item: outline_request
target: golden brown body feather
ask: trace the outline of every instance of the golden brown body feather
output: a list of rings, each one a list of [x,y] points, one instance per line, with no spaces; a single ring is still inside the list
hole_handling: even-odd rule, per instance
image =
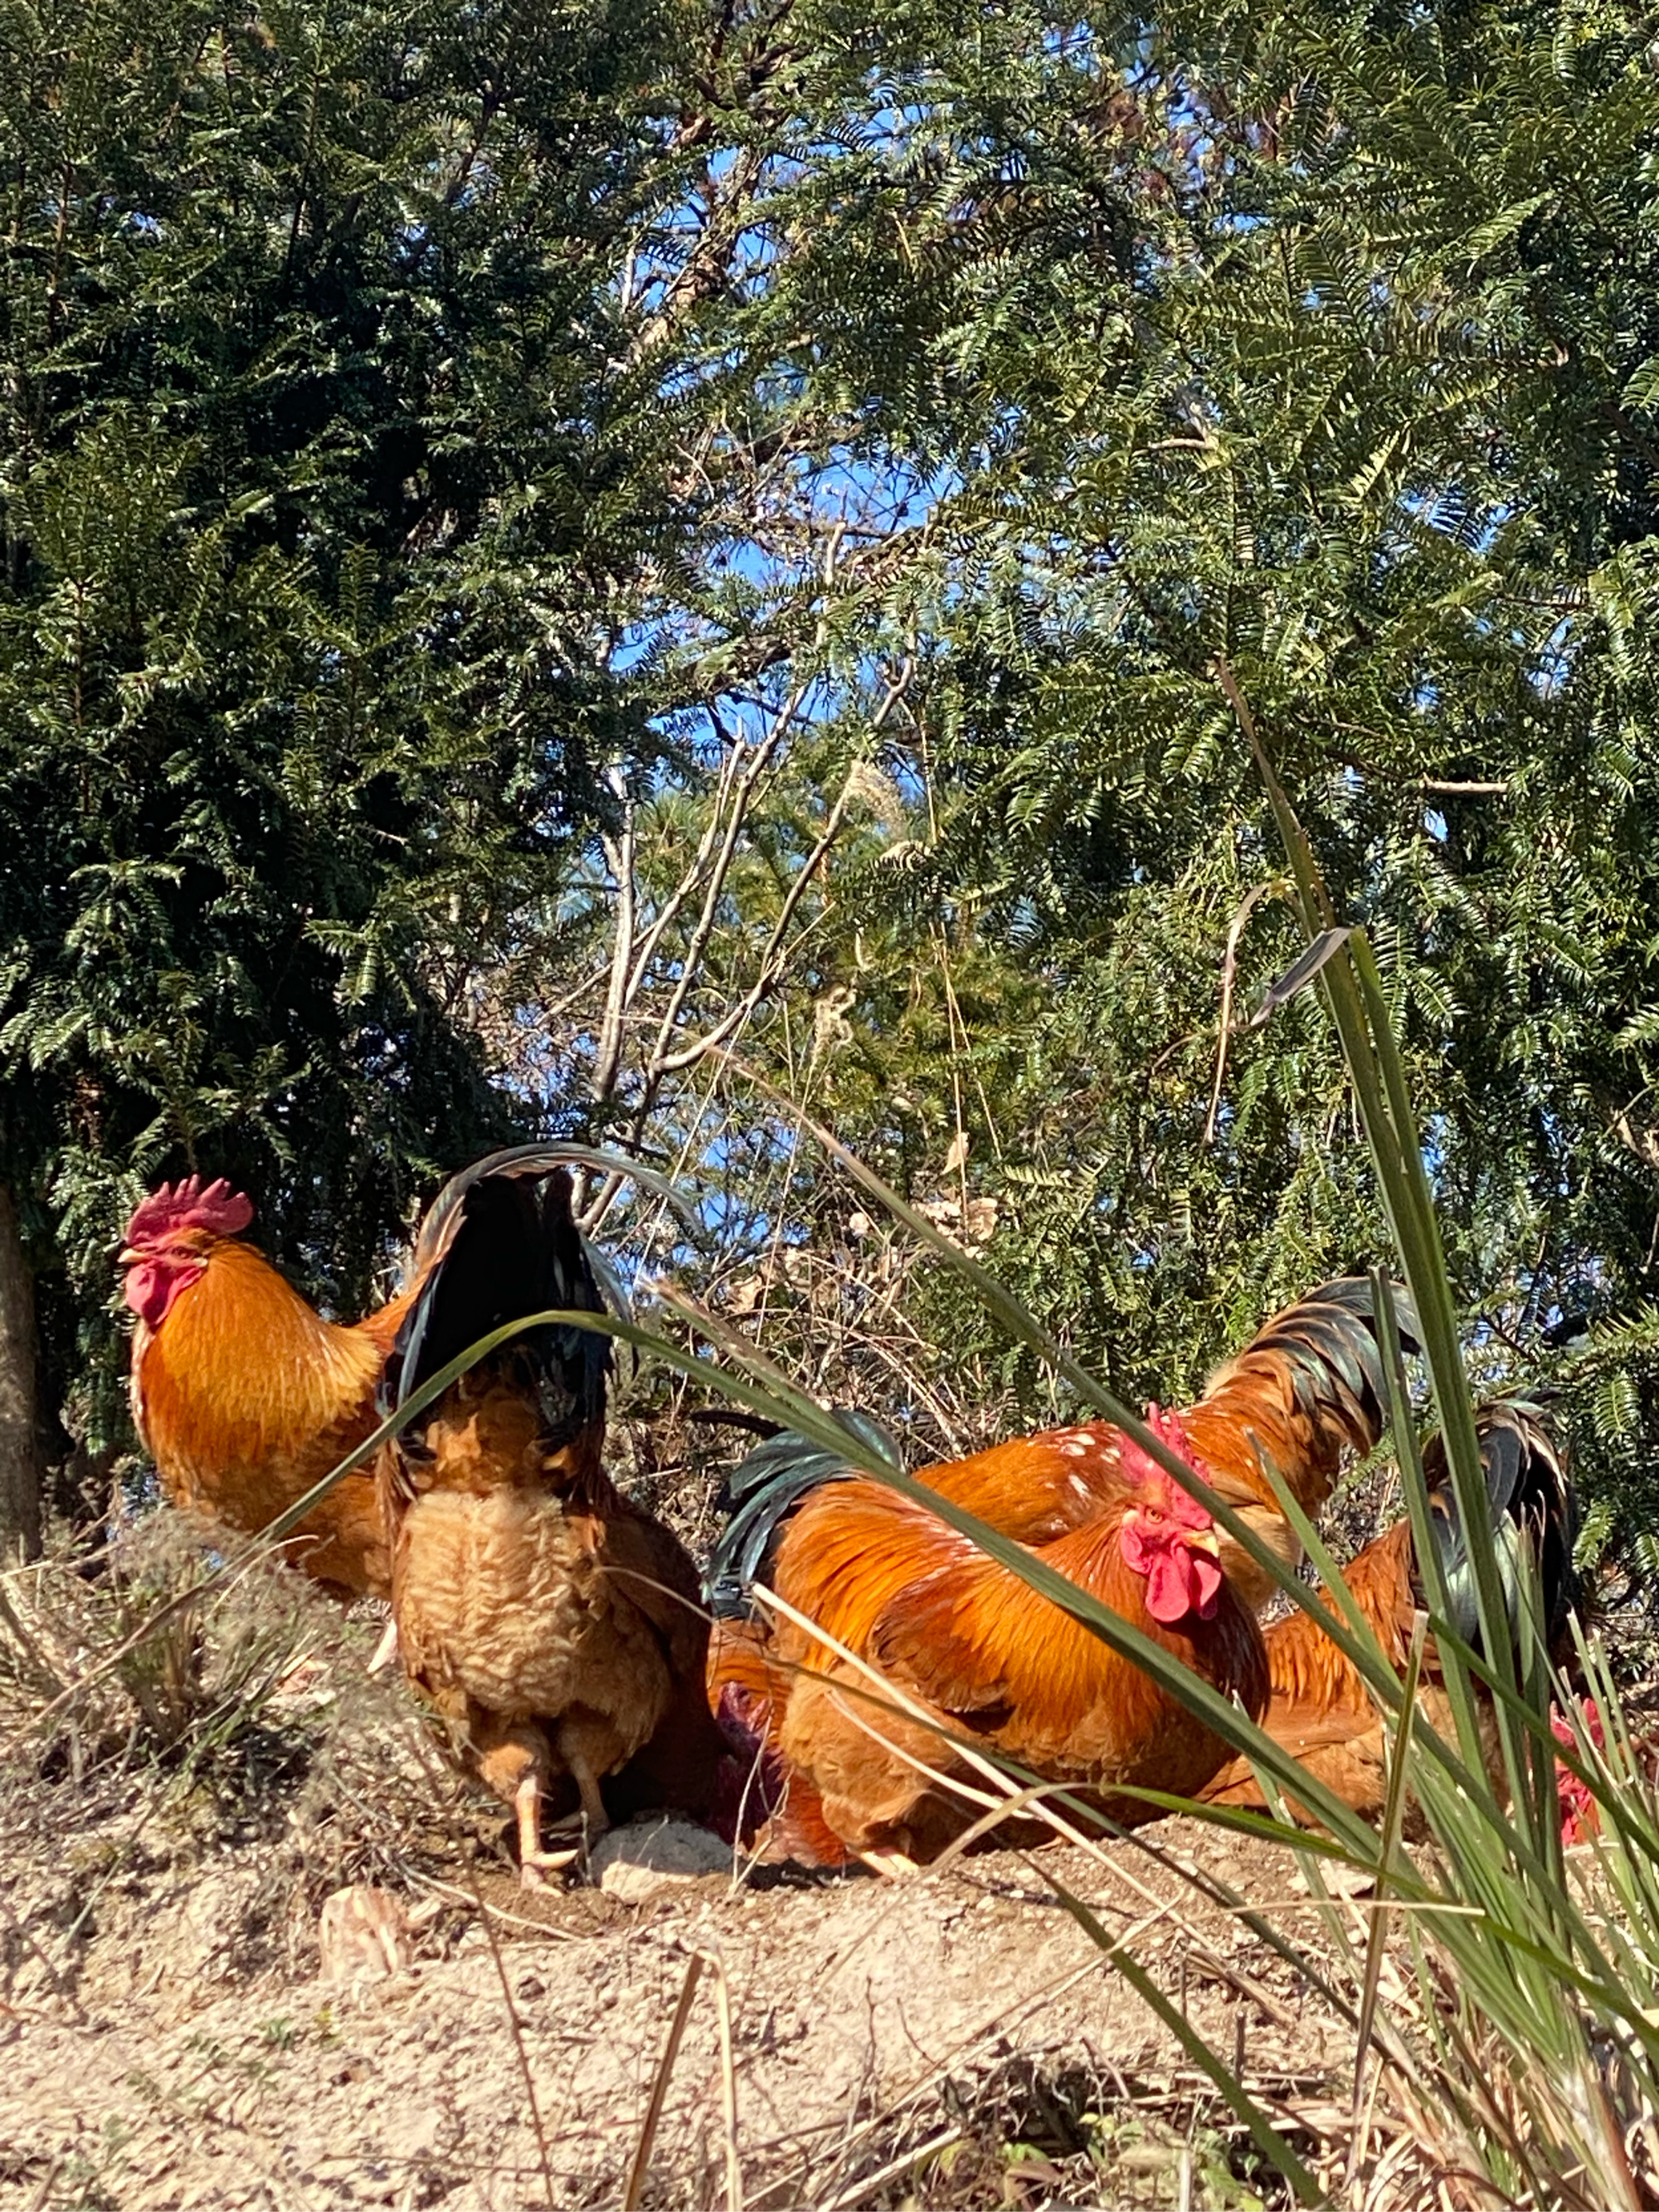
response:
[[[416,1464],[386,1488],[393,1534],[393,1603],[407,1676],[458,1730],[482,1778],[513,1802],[530,1776],[544,1793],[569,1776],[594,1832],[607,1823],[599,1784],[653,1746],[664,1776],[672,1771],[671,1746],[653,1742],[685,1709],[687,1682],[701,1687],[707,1636],[694,1566],[678,1539],[617,1492],[597,1462],[596,1438],[547,1458],[538,1449],[534,1406],[521,1391],[488,1376],[481,1384],[463,1377],[425,1432],[432,1462]]]
[[[1312,1615],[1298,1608],[1267,1632],[1272,1695],[1260,1725],[1313,1778],[1365,1820],[1379,1820],[1386,1806],[1388,1780],[1388,1739],[1380,1710],[1367,1691],[1363,1678]],[[1404,1671],[1416,1607],[1411,1585],[1412,1544],[1409,1523],[1403,1519],[1358,1554],[1342,1577],[1392,1666]],[[1204,1802],[1265,1811],[1268,1800],[1247,1758],[1229,1763],[1199,1794]],[[1425,1721],[1449,1741],[1455,1741],[1455,1723],[1431,1638],[1425,1646],[1416,1702]],[[1480,1698],[1476,1711],[1488,1780],[1502,1801],[1508,1789],[1490,1699]],[[1285,1808],[1303,1825],[1317,1825],[1292,1795]],[[1408,1803],[1405,1832],[1413,1838],[1421,1832],[1420,1815]]]
[[[135,1420],[171,1502],[252,1534],[292,1504],[377,1426],[374,1393],[410,1292],[354,1328],[331,1323],[318,1314],[251,1245],[200,1231],[203,1273],[179,1293],[158,1330],[137,1323],[131,1358]],[[296,1531],[293,1554],[307,1572],[345,1594],[390,1589],[389,1561],[372,1468],[346,1477]]]
[[[935,1729],[939,1727],[1083,1794],[1125,1824],[1154,1816],[1142,1802],[1117,1794],[1126,1784],[1191,1794],[1227,1757],[1225,1742],[1137,1668],[932,1514],[873,1481],[831,1484],[808,1497],[786,1530],[775,1571],[779,1594],[924,1710],[921,1720],[879,1708],[867,1676],[835,1657],[826,1644],[786,1621],[776,1631],[778,1656],[799,1668],[776,1739],[784,1755],[820,1795],[828,1825],[856,1850],[931,1857],[975,1817],[975,1808],[917,1771],[921,1765],[964,1778],[969,1767]],[[1267,1689],[1261,1639],[1252,1616],[1224,1585],[1213,1620],[1166,1628],[1146,1612],[1144,1580],[1124,1564],[1120,1541],[1124,1515],[1135,1498],[1105,1446],[1067,1455],[1085,1432],[1069,1430],[1027,1439],[926,1474],[921,1480],[960,1501],[992,1493],[1011,1460],[1046,1462],[1030,1489],[1048,1503],[1008,1516],[1035,1534],[1069,1522],[1028,1548],[1250,1711],[1261,1710]]]
[[[1382,1716],[1360,1674],[1311,1614],[1298,1607],[1267,1632],[1271,1698],[1261,1725],[1307,1771],[1355,1812],[1378,1820],[1386,1803],[1388,1739]],[[1501,1562],[1505,1536],[1524,1526],[1536,1551],[1550,1655],[1559,1660],[1567,1645],[1568,1617],[1579,1595],[1571,1559],[1577,1513],[1565,1449],[1540,1407],[1528,1401],[1498,1399],[1478,1409],[1475,1422]],[[1422,1594],[1409,1520],[1403,1517],[1357,1554],[1342,1579],[1391,1666],[1403,1673]],[[1425,1445],[1422,1462],[1431,1486],[1430,1510],[1454,1620],[1473,1598],[1456,1586],[1470,1574],[1441,1437]],[[1456,1733],[1436,1644],[1425,1642],[1418,1688],[1418,1707],[1431,1726],[1449,1742]],[[1201,1794],[1211,1802],[1261,1810],[1267,1798],[1246,1759],[1224,1769]],[[1474,1691],[1482,1759],[1489,1784],[1501,1802],[1509,1786],[1490,1696],[1477,1682]],[[1479,1637],[1473,1618],[1459,1622],[1467,1638]],[[1416,1832],[1419,1816],[1408,1807],[1407,1833]],[[1288,1807],[1298,1820],[1309,1816],[1292,1797]]]

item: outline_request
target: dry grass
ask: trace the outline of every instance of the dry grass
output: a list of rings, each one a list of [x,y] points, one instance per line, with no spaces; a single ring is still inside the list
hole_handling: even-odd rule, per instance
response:
[[[710,1960],[664,2086],[664,2120],[641,2172],[639,2205],[809,2205],[827,2212],[965,2212],[968,2207],[1277,2208],[1290,2197],[1212,2084],[1167,2044],[1118,2027],[1127,1984],[1072,1930],[1071,1972],[1092,1977],[1091,2009],[1036,1978],[927,2064],[875,2063],[830,2121],[811,2118],[817,2082],[800,2081],[799,2111],[763,2106],[754,2090],[793,2007],[808,2022],[820,1980],[851,1957],[886,1975],[898,2002],[937,1966],[908,1965],[919,1936],[983,1925],[982,1957],[1020,1973],[1056,1918],[1042,1870],[1056,1869],[1134,1954],[1296,2148],[1333,2203],[1356,2212],[1446,2212],[1504,2203],[1477,2175],[1459,2123],[1431,2089],[1433,2037],[1457,2019],[1458,1994],[1395,1926],[1382,1966],[1383,2014],[1418,2067],[1381,2066],[1355,2106],[1352,2033],[1241,1923],[1240,1898],[1258,1905],[1352,2006],[1370,1910],[1365,1899],[1333,1904],[1346,1943],[1296,1887],[1291,1861],[1264,1845],[1228,1868],[1228,1839],[1188,1827],[1146,1831],[1133,1845],[1071,1838],[1057,1853],[966,1861],[915,1891],[861,1881],[726,1893],[718,1882],[635,1912],[588,1890],[526,1900],[512,1887],[496,1808],[473,1796],[438,1756],[395,1678],[364,1676],[380,1621],[349,1618],[291,1569],[267,1560],[210,1595],[200,1531],[161,1511],[92,1563],[58,1555],[0,1583],[0,1721],[14,1749],[0,1788],[0,1850],[8,1869],[1,2003],[112,2048],[125,2021],[159,2046],[143,2063],[152,2132],[76,2153],[59,2171],[0,2143],[0,2172],[39,2212],[167,2206],[165,2160],[200,2160],[224,2130],[191,2084],[201,2074],[234,2112],[252,2100],[269,2141],[282,2140],[282,2100],[349,2100],[346,2063],[391,2084],[439,2018],[453,2063],[487,2076],[502,2133],[487,2147],[461,2124],[406,2160],[343,2146],[339,2172],[246,2200],[276,2208],[356,2203],[370,2168],[401,2177],[383,2202],[453,2209],[549,2202],[525,2091],[532,2075],[553,2150],[555,2203],[617,2206],[668,2021],[694,1955]],[[396,2019],[348,2015],[316,1990],[316,1916],[325,1896],[351,1881],[388,1889],[418,1918],[421,1991]],[[1637,2174],[1659,2173],[1659,2141],[1617,2049],[1604,2059]],[[173,2027],[120,1957],[170,1913],[163,1995],[198,2027]],[[1498,2112],[1525,2124],[1514,2057],[1494,2044],[1472,2054]],[[638,2050],[599,2107],[584,2108],[578,2085],[616,2042]]]
[[[532,2068],[564,2203],[617,2206],[666,2025],[693,1950],[708,1957],[685,2042],[666,2078],[665,2122],[641,2176],[641,2207],[697,2203],[863,2208],[1075,2203],[1224,2207],[1284,2203],[1208,2084],[1115,2028],[1111,1997],[1080,2051],[1077,1984],[1109,1993],[1112,1979],[1017,1857],[975,1861],[924,1891],[795,1881],[732,1893],[715,1878],[659,1906],[630,1911],[590,1890],[521,1899],[499,1848],[501,1820],[439,1759],[396,1680],[362,1675],[380,1624],[347,1617],[292,1570],[267,1562],[191,1606],[210,1568],[198,1531],[159,1511],[88,1572],[64,1555],[7,1577],[0,1621],[0,1712],[15,1752],[0,1789],[0,1845],[8,1868],[1,2002],[64,2042],[63,2097],[84,2101],[73,2070],[88,2064],[113,2117],[47,2155],[0,2124],[0,2180],[41,2212],[210,2201],[169,2194],[169,2160],[200,2192],[231,2149],[270,2168],[246,2202],[279,2207],[355,2203],[544,2205],[549,2196],[526,2112],[523,2066]],[[795,2111],[757,2091],[775,2040],[801,2033],[825,1975],[872,1973],[889,2008],[939,1968],[907,1964],[919,1940],[933,1959],[942,1923],[956,1929],[943,1956],[972,1957],[956,2027],[925,2064],[902,2036],[879,2064],[872,2053],[834,2087],[802,2080]],[[501,2125],[488,2144],[455,2119],[399,2168],[398,2142],[354,2154],[347,2124],[335,2164],[285,2194],[274,2143],[320,2106],[349,2112],[353,2067],[386,2087],[415,2066],[437,2018],[449,2069],[485,2082]],[[336,1998],[317,1984],[316,1916],[324,1897],[349,1881],[389,1889],[416,1918],[418,1995]],[[1220,1934],[1192,1941],[1168,1917],[1164,1976],[1206,2020],[1238,2004]],[[1281,2032],[1257,2021],[1247,2069],[1265,2097],[1333,2099],[1322,2064],[1304,2070]],[[1034,1911],[1060,1978],[1024,1985]],[[592,2067],[611,2068],[610,2101],[586,2108],[572,2094]],[[1142,1910],[1133,1876],[1115,1873],[1115,1925]],[[114,1667],[108,1656],[169,1605],[178,1607]],[[633,2038],[640,2071],[615,2073],[616,2048]],[[846,2037],[861,2039],[863,1998],[848,1998]],[[1011,1971],[1019,2002],[991,1994]],[[377,2172],[404,2177],[377,2199]]]
[[[314,1954],[314,1916],[324,1895],[349,1881],[408,1884],[438,1869],[453,1873],[459,1837],[487,1853],[500,1824],[434,1754],[398,1680],[364,1671],[383,1624],[370,1604],[349,1616],[306,1577],[276,1558],[261,1558],[227,1584],[210,1589],[211,1532],[165,1509],[149,1515],[91,1559],[60,1552],[0,1578],[0,1732],[12,1747],[0,1791],[0,1847],[74,1875],[79,1902],[64,1935],[64,1968],[109,1886],[235,1852],[260,1859],[267,1883],[257,1909],[267,1957],[291,1972]]]

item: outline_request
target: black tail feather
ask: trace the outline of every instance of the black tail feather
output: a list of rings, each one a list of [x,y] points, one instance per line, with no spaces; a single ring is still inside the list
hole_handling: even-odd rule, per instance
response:
[[[431,1376],[480,1338],[508,1322],[548,1310],[605,1311],[605,1304],[572,1213],[569,1175],[536,1147],[524,1147],[477,1164],[442,1194],[441,1237],[422,1232],[420,1249],[439,1253],[402,1324],[382,1376],[379,1401],[383,1413],[400,1407]],[[512,1361],[532,1382],[541,1403],[549,1449],[556,1449],[604,1416],[611,1348],[606,1336],[571,1325],[546,1325],[510,1340],[495,1357]],[[419,1449],[421,1423],[404,1431],[405,1443]]]
[[[1264,1352],[1280,1354],[1292,1368],[1298,1403],[1311,1415],[1328,1402],[1334,1381],[1355,1401],[1374,1441],[1388,1423],[1389,1395],[1379,1321],[1370,1277],[1351,1276],[1329,1280],[1271,1319],[1242,1356]],[[1408,1355],[1420,1350],[1419,1325],[1409,1295],[1401,1285],[1392,1284],[1391,1298],[1401,1348]]]
[[[1498,1570],[1512,1632],[1521,1618],[1522,1566],[1518,1534],[1525,1529],[1535,1551],[1544,1605],[1546,1641],[1553,1651],[1583,1595],[1572,1559],[1578,1531],[1577,1504],[1565,1447],[1535,1401],[1513,1398],[1491,1401],[1476,1412],[1476,1426],[1492,1520]],[[1436,1436],[1424,1447],[1423,1463],[1431,1492],[1431,1510],[1452,1625],[1464,1640],[1479,1648],[1479,1618],[1474,1567],[1452,1490],[1443,1437]],[[1414,1595],[1423,1602],[1420,1580],[1414,1576]]]
[[[739,1617],[747,1612],[752,1583],[767,1578],[767,1568],[782,1527],[799,1503],[826,1482],[854,1478],[859,1469],[846,1458],[792,1431],[784,1431],[761,1444],[727,1474],[717,1504],[726,1522],[711,1554],[703,1586],[712,1611],[719,1617]],[[900,1461],[903,1455],[891,1434],[872,1416],[854,1409],[836,1409],[832,1417],[848,1431],[853,1447],[872,1447],[880,1457]]]

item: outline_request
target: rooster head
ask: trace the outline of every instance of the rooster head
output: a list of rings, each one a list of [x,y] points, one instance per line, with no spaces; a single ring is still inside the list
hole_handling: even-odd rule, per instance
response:
[[[1122,1556],[1131,1571],[1146,1578],[1146,1607],[1152,1619],[1165,1626],[1178,1625],[1191,1615],[1207,1622],[1216,1614],[1223,1578],[1217,1556],[1218,1540],[1212,1516],[1146,1452],[1126,1436],[1121,1443],[1120,1465],[1136,1494],[1123,1518],[1121,1540]],[[1152,1405],[1147,1407],[1146,1422],[1155,1435],[1200,1475],[1207,1473],[1189,1449],[1179,1416]]]
[[[177,1296],[203,1273],[214,1242],[246,1228],[254,1215],[251,1200],[222,1179],[204,1187],[199,1176],[192,1176],[174,1185],[164,1184],[139,1204],[128,1221],[118,1263],[127,1269],[124,1287],[125,1302],[152,1331],[159,1327]]]

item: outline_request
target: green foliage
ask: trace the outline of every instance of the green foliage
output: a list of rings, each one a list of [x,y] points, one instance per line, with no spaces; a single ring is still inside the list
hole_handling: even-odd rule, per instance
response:
[[[1058,15],[1034,0],[970,19],[928,0],[857,17],[827,1],[391,14],[345,0],[327,12],[7,15],[9,205],[0,726],[6,829],[40,866],[4,884],[5,1167],[29,1204],[60,1367],[69,1308],[89,1325],[120,1205],[137,1179],[198,1158],[252,1185],[280,1249],[349,1304],[420,1182],[499,1128],[580,1121],[702,1173],[721,1261],[666,1242],[794,1364],[949,1440],[1053,1403],[1049,1385],[935,1267],[894,1249],[722,1055],[733,1047],[921,1201],[975,1219],[1031,1310],[1124,1390],[1178,1395],[1270,1305],[1382,1249],[1347,1075],[1306,1000],[1247,1024],[1299,943],[1264,806],[1215,674],[1233,672],[1305,817],[1343,916],[1365,921],[1400,1040],[1480,1381],[1559,1367],[1609,1528],[1650,1515],[1654,1346],[1628,1326],[1658,1297],[1653,659],[1659,382],[1650,55],[1606,6]]]
[[[604,669],[617,574],[638,568],[672,507],[636,380],[616,374],[617,270],[662,141],[639,107],[665,31],[660,14],[278,8],[265,13],[65,3],[0,21],[9,246],[1,279],[0,820],[13,862],[0,886],[0,1044],[9,1076],[0,1170],[24,1195],[43,1267],[64,1267],[95,1352],[115,1231],[139,1183],[188,1166],[230,1174],[257,1194],[263,1236],[341,1306],[360,1304],[420,1184],[557,1106],[493,1090],[470,1006],[481,975],[552,890],[596,813],[595,763],[641,739],[639,715]],[[70,1346],[52,1342],[60,1395]]]
[[[1659,453],[1653,63],[1644,34],[1604,8],[1550,10],[1172,11],[1157,24],[1019,12],[884,75],[780,204],[811,208],[770,278],[773,324],[813,334],[805,377],[858,393],[865,497],[905,458],[922,533],[875,588],[844,598],[826,666],[848,744],[869,707],[846,670],[911,662],[905,705],[869,749],[909,816],[900,832],[842,845],[787,1036],[770,1035],[770,1065],[787,1082],[812,1005],[836,993],[836,1022],[811,1095],[841,1132],[912,1191],[936,1180],[959,1126],[972,1138],[970,1189],[1001,1202],[995,1257],[1036,1310],[1125,1384],[1171,1392],[1297,1286],[1380,1248],[1346,1079],[1329,1039],[1297,1007],[1231,1041],[1217,1095],[1223,980],[1245,1014],[1296,951],[1262,800],[1216,678],[1233,671],[1306,817],[1343,916],[1366,921],[1399,1034],[1480,1379],[1558,1367],[1553,1342],[1619,1325],[1655,1295],[1656,1134],[1652,558]],[[1597,1399],[1575,1396],[1590,1481],[1651,1516],[1651,1349],[1601,1336]],[[919,1309],[951,1361],[993,1344],[946,1290]],[[910,297],[903,387],[890,364],[899,285]],[[845,270],[862,252],[890,302],[879,317]],[[896,228],[914,273],[880,259]],[[833,283],[842,312],[811,318]]]

